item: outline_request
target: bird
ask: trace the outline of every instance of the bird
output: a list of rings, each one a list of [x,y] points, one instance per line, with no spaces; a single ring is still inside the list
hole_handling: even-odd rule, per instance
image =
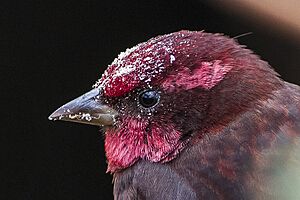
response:
[[[113,195],[116,200],[143,199],[147,200],[162,199],[169,200],[190,199],[300,199],[300,87],[282,80],[270,65],[246,47],[239,44],[237,40],[221,34],[202,31],[183,30],[152,38],[120,53],[108,67],[90,91],[62,106],[49,116],[49,120],[62,120],[99,126],[104,133],[107,173],[113,174]]]

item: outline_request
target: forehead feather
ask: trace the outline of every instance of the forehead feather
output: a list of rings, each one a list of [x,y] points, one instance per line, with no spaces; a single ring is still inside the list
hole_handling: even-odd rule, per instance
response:
[[[116,59],[109,66],[100,79],[96,84],[95,87],[100,87],[104,90],[104,95],[112,97],[115,96],[121,96],[129,92],[138,86],[141,86],[149,84],[155,80],[159,79],[159,75],[175,61],[175,47],[176,41],[179,37],[183,37],[186,35],[183,33],[171,34],[160,36],[153,38],[148,41],[128,49],[124,52],[120,53]]]

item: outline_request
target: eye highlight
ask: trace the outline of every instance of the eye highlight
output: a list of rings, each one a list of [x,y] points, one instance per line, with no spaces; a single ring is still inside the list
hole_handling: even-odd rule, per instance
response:
[[[141,92],[139,95],[139,104],[144,107],[146,108],[150,108],[154,106],[159,102],[160,96],[158,92],[154,90],[148,90]]]

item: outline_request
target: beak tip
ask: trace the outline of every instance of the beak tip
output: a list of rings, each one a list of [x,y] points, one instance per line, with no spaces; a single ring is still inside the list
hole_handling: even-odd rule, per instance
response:
[[[55,121],[61,119],[62,115],[62,113],[57,111],[61,111],[59,109],[55,111],[49,116],[48,115],[48,120],[53,121]]]
[[[48,120],[53,121],[54,121],[54,119],[51,114],[48,118]]]

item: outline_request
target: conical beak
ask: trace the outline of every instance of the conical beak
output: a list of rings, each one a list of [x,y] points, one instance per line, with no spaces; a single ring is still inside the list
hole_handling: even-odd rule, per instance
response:
[[[117,111],[106,105],[101,101],[101,93],[99,88],[96,88],[75,99],[64,105],[59,108],[49,116],[49,120],[59,120],[68,121],[87,124],[100,126],[107,125],[113,125],[117,114]]]

